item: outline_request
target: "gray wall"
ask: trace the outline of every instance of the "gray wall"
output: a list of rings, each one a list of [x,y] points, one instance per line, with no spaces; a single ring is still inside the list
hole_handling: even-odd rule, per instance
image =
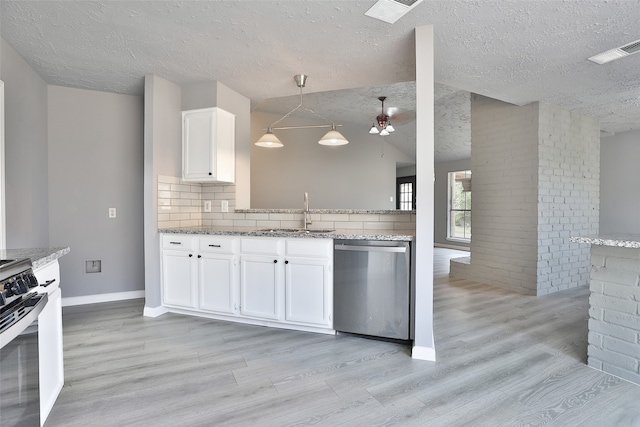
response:
[[[385,142],[382,137],[368,134],[366,127],[346,123],[338,129],[349,141],[348,145],[333,147],[321,146],[317,142],[328,129],[304,129],[276,131],[285,147],[274,149],[258,147],[253,143],[265,132],[261,129],[281,117],[254,111],[251,115],[251,208],[282,208],[303,209],[303,192],[309,192],[311,209],[395,209],[396,163],[409,163],[413,161]],[[308,124],[308,120],[289,118],[286,125]]]
[[[161,307],[160,270],[160,259],[157,206],[157,175],[164,175],[177,177],[181,176],[181,96],[180,87],[168,81],[152,75],[146,75],[145,80],[144,126],[144,257],[145,279],[145,307],[150,309]]]
[[[32,69],[4,40],[0,40],[0,79],[5,82],[5,170],[7,248],[49,247],[47,159],[47,85]]]
[[[48,87],[49,170],[49,208],[50,246],[71,246],[72,252],[61,260],[62,289],[64,297],[70,297],[141,290],[144,286],[143,239],[142,227],[143,223],[143,97],[52,86]],[[85,274],[85,260],[102,260],[102,273]],[[107,210],[112,207],[117,208],[117,218],[109,219]]]
[[[451,245],[469,248],[471,244],[457,241],[451,241],[447,240],[448,193],[448,173],[451,172],[471,169],[471,158],[454,161],[438,163],[435,164],[435,169],[436,179],[434,187],[435,198],[434,202],[435,206],[434,217],[434,242],[444,245]]]
[[[640,169],[637,164],[640,157],[640,130],[621,133],[608,138],[601,138],[601,145],[600,214],[600,232],[605,233],[619,232],[626,233],[640,234],[640,191],[637,187],[640,183]]]

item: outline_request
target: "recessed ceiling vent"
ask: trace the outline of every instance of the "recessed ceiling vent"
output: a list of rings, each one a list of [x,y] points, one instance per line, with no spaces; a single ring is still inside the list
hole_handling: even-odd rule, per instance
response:
[[[626,45],[616,48],[610,50],[588,58],[591,61],[601,65],[610,62],[630,55],[636,53],[640,51],[640,40],[637,40]]]
[[[394,23],[416,6],[424,0],[378,0],[364,15],[392,24]]]

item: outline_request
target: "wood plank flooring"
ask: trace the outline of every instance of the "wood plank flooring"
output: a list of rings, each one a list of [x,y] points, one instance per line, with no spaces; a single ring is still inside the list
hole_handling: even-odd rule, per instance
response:
[[[266,328],[171,314],[153,319],[142,317],[143,301],[137,300],[65,308],[63,313],[66,383],[45,426],[388,426],[640,426],[640,387],[585,366],[589,293],[585,287],[545,297],[520,296],[501,289],[448,276],[449,258],[469,254],[437,247],[434,262],[434,327],[438,362],[411,360],[409,347],[347,335],[332,336]]]

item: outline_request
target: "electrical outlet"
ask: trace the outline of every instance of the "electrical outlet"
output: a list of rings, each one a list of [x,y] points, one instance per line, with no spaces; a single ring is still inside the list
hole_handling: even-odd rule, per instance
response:
[[[226,200],[221,200],[221,212],[229,212],[229,208],[228,201]]]
[[[205,202],[204,200],[204,212],[212,212],[212,202],[210,200],[206,200]]]
[[[109,208],[108,213],[108,217],[112,219],[115,218],[116,218],[117,215],[116,208]]]
[[[390,196],[390,202],[393,202],[393,196]]]

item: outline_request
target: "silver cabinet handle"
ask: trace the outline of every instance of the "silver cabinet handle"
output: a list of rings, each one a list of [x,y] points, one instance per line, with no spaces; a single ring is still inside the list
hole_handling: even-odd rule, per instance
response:
[[[219,248],[222,246],[218,244],[210,244],[207,246],[212,247]]]

